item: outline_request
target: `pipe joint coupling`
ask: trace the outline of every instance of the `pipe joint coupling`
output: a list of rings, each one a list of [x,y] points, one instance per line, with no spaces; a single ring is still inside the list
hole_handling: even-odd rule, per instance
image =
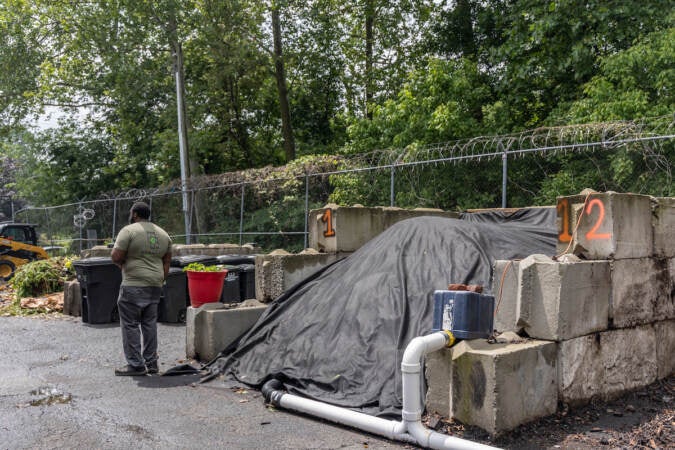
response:
[[[447,336],[448,342],[447,340],[446,347],[451,347],[456,343],[456,339],[452,332],[449,330],[442,330]]]
[[[421,420],[422,415],[420,411],[407,411],[403,410],[402,413],[402,419],[407,422],[415,422]]]
[[[421,364],[419,363],[407,363],[403,362],[401,365],[401,371],[404,373],[419,373],[421,370]]]

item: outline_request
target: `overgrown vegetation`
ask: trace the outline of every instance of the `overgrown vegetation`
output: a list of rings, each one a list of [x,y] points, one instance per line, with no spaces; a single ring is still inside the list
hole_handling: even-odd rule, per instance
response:
[[[66,257],[58,257],[30,262],[19,267],[7,285],[12,289],[3,289],[3,298],[0,302],[0,315],[31,315],[52,312],[44,308],[21,308],[21,300],[30,297],[40,297],[45,295],[62,291],[64,281],[72,279],[76,276],[71,263],[77,258],[71,256]]]
[[[224,270],[224,267],[221,265],[206,265],[202,263],[194,262],[184,267],[183,270],[185,272],[219,272]]]
[[[252,176],[262,180],[261,172],[311,154],[352,155],[389,147],[414,149],[440,142],[513,133],[544,127],[672,115],[675,110],[674,90],[675,14],[667,0],[571,1],[494,0],[475,3],[467,0],[432,0],[186,1],[177,0],[96,2],[21,0],[0,3],[0,114],[1,196],[21,204],[57,205],[140,187],[175,186],[180,175],[174,71],[182,51],[191,175],[231,174],[222,180],[235,183],[251,179],[244,170],[256,168]],[[661,167],[647,148],[627,145],[588,155],[561,155],[534,162],[510,163],[509,206],[552,202],[555,196],[575,193],[585,187],[675,196],[672,172],[675,142],[662,142],[659,156],[671,164]],[[412,182],[397,189],[396,204],[403,206],[433,206],[448,209],[499,206],[500,165],[482,161],[452,171],[441,165],[418,171],[412,178],[446,182],[423,186]],[[313,197],[345,204],[388,204],[388,174],[334,176],[325,195]],[[257,195],[245,211],[256,211],[248,231],[275,231],[301,204],[297,189],[270,182],[271,194]],[[204,218],[206,225],[238,221],[240,207],[224,198],[222,214]],[[48,107],[57,109],[60,123],[48,129],[26,127]],[[273,16],[280,20],[280,27],[269,27]],[[1,208],[7,216],[12,210],[6,202]]]
[[[18,268],[9,283],[14,290],[15,294],[18,299],[25,297],[36,297],[45,294],[56,292],[63,289],[63,282],[65,279],[62,266],[54,259],[34,261],[23,265]]]

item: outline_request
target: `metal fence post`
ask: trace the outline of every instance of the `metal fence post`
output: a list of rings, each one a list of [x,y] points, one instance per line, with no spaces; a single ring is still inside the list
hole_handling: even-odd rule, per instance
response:
[[[304,248],[306,249],[308,246],[308,217],[309,209],[308,211],[309,203],[308,199],[309,195],[309,176],[306,172],[305,177],[305,200],[304,235]]]
[[[395,189],[394,184],[395,186],[395,167],[396,166],[392,165],[390,171],[391,169],[390,178],[390,205],[391,207],[395,206]]]
[[[51,232],[50,222],[49,215],[49,210],[50,209],[46,208],[44,209],[45,213],[45,217],[47,229],[47,233],[48,239],[50,243],[50,246],[53,246],[53,242]]]
[[[507,181],[508,177],[507,172],[507,152],[505,149],[502,155],[502,208],[507,208]]]
[[[84,226],[79,226],[79,251],[80,255],[82,253],[83,227]],[[80,215],[82,211],[83,207],[81,201],[78,205],[78,215]]]
[[[243,231],[244,209],[245,189],[245,185],[246,184],[242,183],[241,188],[241,192],[240,213],[240,217],[239,238],[239,245],[241,246],[243,242]]]
[[[117,198],[113,199],[113,208],[112,229],[112,234],[111,236],[113,241],[115,239],[116,235],[115,233],[116,229],[117,206]]]

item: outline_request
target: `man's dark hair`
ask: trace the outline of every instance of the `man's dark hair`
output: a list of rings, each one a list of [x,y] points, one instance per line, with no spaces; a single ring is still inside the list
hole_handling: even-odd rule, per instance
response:
[[[137,202],[132,205],[130,212],[132,214],[135,212],[141,219],[148,220],[150,217],[151,210],[148,204],[144,202]]]

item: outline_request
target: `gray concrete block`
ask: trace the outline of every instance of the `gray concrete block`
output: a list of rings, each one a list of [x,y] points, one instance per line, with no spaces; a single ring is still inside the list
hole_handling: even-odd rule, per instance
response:
[[[425,400],[425,405],[428,413],[437,413],[446,417],[451,417],[450,403],[452,372],[452,349],[445,348],[427,355],[425,361],[425,377],[427,381],[427,390]]]
[[[249,244],[242,245],[234,244],[175,244],[172,247],[172,256],[200,255],[215,256],[232,254],[230,255],[243,255],[256,254],[257,249]]]
[[[99,245],[88,249],[83,249],[80,253],[80,258],[99,257],[108,257],[111,255],[112,249],[104,245]]]
[[[484,340],[472,340],[461,342],[450,350],[450,358],[449,415],[466,424],[478,426],[494,435],[555,412],[557,408],[556,361],[557,344],[553,342],[539,341],[532,341],[516,344],[489,344]],[[440,380],[431,378],[427,381],[430,387],[440,381],[441,386],[431,392],[441,395],[448,380],[447,374]],[[446,370],[437,365],[436,373]],[[430,399],[427,396],[427,407],[431,410]],[[442,407],[440,402],[436,407]]]
[[[667,320],[654,323],[657,364],[657,376],[659,380],[675,374],[675,320]]]
[[[64,282],[64,295],[63,314],[79,317],[81,314],[82,301],[80,285],[77,280]]]
[[[675,318],[675,301],[671,294],[669,265],[667,260],[651,258],[615,260],[611,262],[612,272],[611,278],[612,289],[610,314],[614,327],[623,328],[670,318]]]
[[[209,361],[214,358],[237,338],[250,329],[267,307],[254,300],[248,300],[235,307],[231,307],[218,303],[207,303],[198,308],[188,307],[186,325],[186,357],[204,361]]]
[[[517,326],[518,314],[518,287],[520,283],[519,272],[519,261],[496,260],[493,269],[492,290],[492,294],[495,298],[495,310],[494,327],[498,332],[511,331],[519,331],[520,327]]]
[[[558,262],[542,255],[532,255],[519,263],[518,314],[517,327],[521,327],[533,338],[560,341],[607,329],[609,321],[610,271],[609,261],[590,261]]]
[[[256,257],[255,266],[255,289],[256,299],[264,303],[272,301],[296,284],[326,266],[347,255],[334,253],[320,253],[312,249],[307,249],[297,254],[291,254],[282,250],[276,250],[266,255],[260,255]]]
[[[587,403],[594,398],[609,400],[627,391],[648,385],[657,379],[656,334],[652,325],[646,325],[640,327],[607,331],[560,342],[558,346],[558,387],[560,400],[571,405],[578,405]]]
[[[652,222],[654,234],[654,256],[669,258],[675,257],[675,197],[661,197],[659,198],[654,198],[652,202],[653,211],[652,218]]]
[[[201,345],[202,336],[199,334],[203,332],[203,312],[207,310],[216,309],[224,309],[226,306],[220,303],[206,303],[198,308],[194,308],[188,305],[186,312],[186,356],[189,358],[197,358],[197,348],[202,346]]]
[[[355,251],[367,242],[395,223],[409,218],[425,216],[440,216],[458,218],[457,213],[435,209],[418,209],[408,210],[400,208],[384,207],[369,207],[357,206],[347,207],[330,204],[323,208],[309,212],[308,225],[308,235],[309,247],[321,252],[334,253]]]
[[[650,257],[653,251],[653,238],[651,200],[649,196],[611,192],[592,193],[587,200],[585,195],[559,197],[557,201],[559,238],[557,253],[571,252],[591,260]],[[571,236],[571,244],[563,236]],[[579,226],[574,230],[578,221]],[[577,220],[580,214],[581,220]]]

